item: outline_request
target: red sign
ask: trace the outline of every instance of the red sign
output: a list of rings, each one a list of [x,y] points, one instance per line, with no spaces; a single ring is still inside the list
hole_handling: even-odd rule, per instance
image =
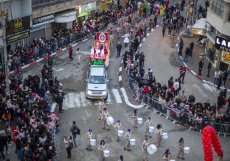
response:
[[[98,40],[102,43],[106,42],[104,41],[109,41],[109,36],[108,32],[97,32],[96,35],[96,39],[94,40]]]

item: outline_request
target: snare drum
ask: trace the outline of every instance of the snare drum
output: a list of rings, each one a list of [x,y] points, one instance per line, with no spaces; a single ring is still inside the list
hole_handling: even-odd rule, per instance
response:
[[[130,139],[130,145],[135,145],[135,139]]]
[[[118,130],[118,135],[119,137],[123,136],[123,132],[124,134],[123,130]]]
[[[137,120],[138,124],[142,124],[143,123],[143,119],[141,118],[137,118]]]
[[[104,150],[103,154],[105,158],[108,158],[109,156],[109,152],[110,154],[109,150]]]
[[[154,132],[154,127],[149,127],[149,132],[152,133]]]
[[[90,139],[90,144],[91,146],[95,146],[96,144],[96,140],[94,139]]]
[[[189,153],[190,149],[189,147],[184,147],[184,153]]]
[[[163,139],[168,139],[168,134],[167,133],[163,133],[162,136]]]

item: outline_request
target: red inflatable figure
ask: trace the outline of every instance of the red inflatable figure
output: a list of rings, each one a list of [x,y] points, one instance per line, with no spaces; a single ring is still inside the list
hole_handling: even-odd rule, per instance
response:
[[[217,154],[219,158],[219,161],[221,161],[223,157],[223,151],[221,147],[221,145],[217,136],[216,133],[215,129],[211,126],[205,126],[207,127],[203,128],[202,133],[202,141],[204,153],[204,161],[213,161],[213,159],[212,146],[213,146],[215,151]]]

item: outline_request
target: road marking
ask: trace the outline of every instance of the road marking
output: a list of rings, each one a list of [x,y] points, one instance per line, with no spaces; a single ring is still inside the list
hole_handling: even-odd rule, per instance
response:
[[[201,90],[201,89],[197,84],[193,84],[193,87],[197,88],[200,93],[201,93],[202,97],[205,97],[206,99],[207,96],[203,90]]]
[[[60,69],[53,70],[57,72],[65,70],[62,68],[58,68]]]
[[[74,93],[74,102],[78,109],[79,108],[81,107],[80,97],[80,94],[76,93]]]
[[[69,93],[65,96],[65,100],[63,105],[65,105],[62,107],[67,108],[74,108],[75,106],[74,107],[74,102],[73,97],[74,99],[74,93]]]
[[[181,38],[179,37],[176,39],[179,40]]]
[[[143,42],[147,39],[143,38]]]
[[[212,86],[205,83],[203,83],[203,86],[208,90],[212,92],[215,92],[216,91],[215,87]]]
[[[159,25],[156,25],[157,28]]]
[[[127,105],[133,108],[138,109],[142,108],[146,105],[143,103],[142,103],[139,105],[134,105],[129,102],[128,97],[124,88],[123,87],[119,90],[121,90],[123,97],[124,95],[125,102]]]
[[[106,101],[106,104],[112,104],[111,95],[109,89],[108,92],[108,97]]]
[[[149,33],[147,33],[147,38],[149,35]]]
[[[122,81],[122,76],[119,76],[119,81]]]
[[[122,100],[119,93],[118,89],[112,89],[112,92],[114,96],[116,103],[122,103]]]
[[[86,107],[86,97],[85,92],[80,92],[80,99],[83,107]]]
[[[178,45],[179,44],[176,44],[176,48]]]

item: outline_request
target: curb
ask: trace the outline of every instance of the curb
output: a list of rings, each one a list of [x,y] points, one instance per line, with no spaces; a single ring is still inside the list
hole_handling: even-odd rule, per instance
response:
[[[60,49],[61,48],[57,49],[56,50],[56,51],[51,54],[51,58],[52,57],[56,55],[64,53],[68,48],[70,46],[74,47],[83,43],[94,37],[95,36],[91,34],[86,37],[86,38],[75,43],[69,44],[65,47]],[[28,64],[21,67],[22,70],[27,68],[40,62],[44,60],[47,60],[48,58],[48,56],[43,56],[43,57],[39,59]],[[16,72],[14,71],[10,71],[9,75],[10,74],[14,74]],[[106,28],[105,32],[107,30]]]
[[[193,75],[197,78],[204,83],[208,84],[214,87],[218,87],[215,85],[213,84],[215,83],[206,80],[201,76],[196,73],[189,65],[184,62],[182,56],[180,56],[178,55],[181,61],[181,64],[182,62],[184,66],[185,64],[185,66],[189,71]],[[179,52],[179,41],[181,37],[182,39],[182,35],[183,31],[181,32],[180,33],[178,37],[177,36],[177,41],[175,46],[176,50],[176,52]],[[230,92],[230,89],[226,88],[225,89],[222,85],[220,88],[222,90],[227,89],[228,92]]]

